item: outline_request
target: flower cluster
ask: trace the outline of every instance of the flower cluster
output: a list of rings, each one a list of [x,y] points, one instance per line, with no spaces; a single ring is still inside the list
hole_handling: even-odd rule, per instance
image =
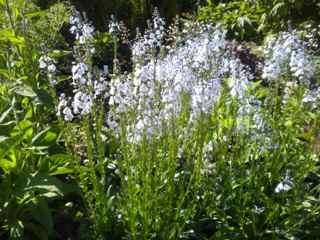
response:
[[[83,21],[79,12],[75,11],[75,15],[71,16],[69,21],[71,26],[70,31],[71,33],[75,35],[76,39],[77,40],[78,40],[80,44],[85,44],[92,41],[94,32],[94,27],[89,23],[85,21]]]
[[[312,109],[319,107],[320,101],[320,87],[319,87],[309,90],[306,91],[303,97],[302,102],[311,106]]]
[[[93,49],[91,45],[93,39],[94,29],[90,24],[82,21],[78,12],[75,16],[70,17],[71,28],[70,31],[76,35],[76,39],[79,40],[78,44],[74,49],[74,55],[76,60],[73,64],[71,69],[72,75],[73,96],[68,98],[63,93],[60,97],[60,102],[58,108],[58,115],[62,115],[66,121],[71,121],[77,115],[81,116],[90,114],[94,105],[94,101],[101,98],[105,100],[108,87],[107,78],[109,74],[108,67],[105,66],[103,70],[100,70],[92,66],[90,59],[93,53]]]
[[[300,81],[307,85],[309,84],[309,81],[313,74],[314,70],[310,57],[306,50],[305,43],[300,40],[295,34],[284,32],[276,38],[269,41],[265,50],[266,59],[264,68],[263,69],[263,78],[273,81],[279,78],[282,74],[287,72],[287,68],[290,73]]]
[[[78,63],[73,65],[72,68],[72,76],[73,84],[74,86],[83,85],[88,85],[90,84],[89,80],[88,69],[89,71],[88,67],[85,63],[81,62]]]
[[[72,121],[74,117],[74,116],[71,109],[68,105],[68,103],[70,100],[70,98],[66,98],[65,94],[61,94],[59,98],[59,103],[57,109],[57,116],[63,116],[64,120],[67,121]]]
[[[277,193],[282,193],[287,192],[293,188],[294,184],[292,179],[286,172],[285,178],[279,183],[278,184],[275,189],[274,192]]]
[[[109,23],[109,27],[108,25],[109,31],[109,33],[112,35],[117,35],[120,31],[120,26],[116,19],[114,15],[111,15],[111,21]]]
[[[86,115],[90,114],[95,100],[99,98],[105,99],[107,95],[108,86],[107,77],[109,73],[107,67],[102,71],[98,70],[94,75],[90,70],[89,72],[89,66],[82,62],[77,64],[73,65],[72,70],[72,84],[74,88],[73,92],[74,96],[72,98],[66,99],[64,94],[60,97],[60,101],[58,109],[58,115],[63,114],[66,121],[71,121],[75,115]]]
[[[110,101],[111,110],[108,117],[108,122],[110,126],[117,127],[117,118],[120,114],[134,110],[136,114],[134,124],[128,127],[127,131],[132,141],[139,141],[144,133],[149,135],[158,131],[163,122],[179,115],[182,111],[185,100],[188,99],[190,106],[190,120],[191,122],[204,113],[209,113],[220,96],[222,82],[226,83],[230,89],[230,94],[241,99],[245,99],[246,89],[253,77],[248,68],[242,64],[240,60],[228,49],[224,31],[219,28],[214,28],[210,26],[200,28],[198,33],[188,37],[185,42],[175,49],[171,49],[167,55],[163,58],[154,58],[143,65],[139,64],[135,64],[135,68],[132,74],[128,74],[116,78],[111,81]]]
[[[132,53],[133,57],[136,61],[138,60],[142,60],[149,59],[150,55],[154,56],[157,49],[160,48],[163,42],[165,35],[165,21],[160,17],[159,13],[156,8],[153,14],[153,18],[151,22],[148,23],[149,28],[147,30],[142,37],[139,33],[137,37],[137,38],[132,47]]]
[[[45,71],[50,82],[50,83],[52,86],[56,85],[55,75],[57,68],[56,69],[56,64],[55,60],[46,55],[42,56],[41,56],[39,60],[39,66],[41,70]]]

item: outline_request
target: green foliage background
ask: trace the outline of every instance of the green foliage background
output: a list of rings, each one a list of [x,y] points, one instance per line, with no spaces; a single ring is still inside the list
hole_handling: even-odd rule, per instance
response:
[[[320,14],[320,5],[319,1],[315,0],[306,1],[302,0],[252,0],[230,1],[221,1],[207,0],[205,5],[199,9],[198,15],[200,20],[216,22],[220,22],[229,29],[229,36],[242,40],[260,40],[270,32],[276,32],[290,28],[299,28],[304,23],[308,22],[314,25],[319,24]]]
[[[176,14],[179,14],[183,12],[189,12],[197,9],[197,0],[160,0],[162,1],[154,0],[107,0],[109,1],[101,0],[70,0],[69,2],[76,6],[78,10],[86,12],[91,20],[95,23],[96,27],[101,30],[106,28],[107,24],[110,19],[110,15],[113,14],[119,19],[124,21],[127,25],[133,29],[137,26],[144,26],[146,22],[151,16],[154,8],[157,7],[160,11],[162,16],[164,16],[169,20],[176,16]],[[54,0],[37,0],[37,4],[43,8],[47,8],[51,4],[57,1]]]
[[[229,37],[241,40],[252,40],[259,41],[270,32],[276,32],[290,28],[300,28],[307,24],[314,26],[319,25],[320,13],[320,3],[316,0],[310,0],[306,1],[302,0],[159,0],[78,0],[69,0],[68,2],[76,6],[79,11],[86,12],[95,25],[99,30],[104,31],[107,27],[111,14],[113,14],[120,20],[124,21],[129,28],[134,31],[137,26],[141,28],[145,27],[146,20],[150,18],[155,7],[159,9],[161,14],[169,23],[177,14],[186,13],[196,13],[197,18],[202,21],[210,21],[214,23],[219,22],[229,29]],[[35,0],[36,3],[43,8],[47,8],[57,0]]]

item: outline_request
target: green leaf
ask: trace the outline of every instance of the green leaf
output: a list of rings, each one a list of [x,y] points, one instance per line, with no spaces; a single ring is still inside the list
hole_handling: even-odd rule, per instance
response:
[[[3,122],[12,110],[13,108],[13,106],[10,107],[4,112],[0,115],[0,123],[4,123]]]
[[[10,122],[1,123],[0,126],[4,127],[7,126],[14,125],[15,123],[15,121],[8,121]]]
[[[22,137],[22,139],[23,139],[29,142],[32,140],[33,130],[33,128],[32,127],[28,127],[27,130],[26,128]]]
[[[74,169],[70,167],[69,166],[73,159],[71,155],[65,154],[56,154],[51,156],[50,156],[48,160],[46,160],[50,162],[50,169],[49,171],[52,176],[56,175],[60,175],[67,174],[74,172]]]
[[[63,190],[63,183],[59,180],[57,178],[42,174],[38,174],[33,177],[29,178],[30,182],[29,183],[23,190],[24,192],[33,191],[37,192],[42,196],[48,198],[52,198],[61,197],[64,195]]]
[[[43,130],[37,134],[33,137],[31,143],[33,144],[44,136],[50,129],[50,127],[47,127],[47,128]]]
[[[270,12],[271,17],[272,16],[276,16],[280,14],[278,13],[285,7],[285,3],[284,2],[280,2],[278,3],[274,6]]]
[[[7,140],[8,139],[10,139],[8,137],[4,136],[0,136],[0,143],[1,143]]]
[[[238,26],[241,26],[239,27],[244,28],[246,24],[247,25],[252,25],[251,21],[250,20],[247,16],[242,16],[238,18],[237,23],[238,21]]]
[[[16,36],[13,30],[11,29],[0,29],[0,42],[2,41],[6,42],[8,41],[14,44],[19,46],[24,45],[25,40],[24,38],[20,36]]]
[[[50,94],[46,91],[42,89],[38,90],[36,90],[35,93],[37,97],[38,100],[44,105],[48,107],[50,107],[54,108],[54,100]]]
[[[45,155],[49,153],[47,151],[48,147],[49,146],[34,146],[25,148],[24,149],[32,151],[33,154],[40,155]]]
[[[72,161],[73,157],[71,155],[67,154],[53,154],[55,155],[51,155],[49,158],[50,161],[54,163],[68,163]]]
[[[57,133],[50,131],[48,132],[47,132],[45,136],[44,141],[45,142],[48,144],[53,143],[55,140],[56,142],[57,137]]]
[[[37,95],[33,89],[31,87],[27,85],[22,85],[24,86],[19,86],[14,89],[14,92],[19,95],[33,98],[34,97],[38,96]]]
[[[9,173],[13,170],[12,169],[16,168],[16,163],[14,162],[3,159],[1,159],[0,162],[0,168],[2,168],[4,172]]]
[[[34,17],[38,17],[45,16],[46,12],[44,11],[33,11],[35,12],[30,12],[25,14],[26,17],[30,17],[30,18]]]
[[[74,172],[73,169],[66,167],[58,167],[57,169],[51,172],[50,173],[51,176],[60,175],[69,174]]]
[[[22,221],[18,220],[11,226],[10,231],[10,237],[13,239],[23,239],[24,227],[24,225]]]

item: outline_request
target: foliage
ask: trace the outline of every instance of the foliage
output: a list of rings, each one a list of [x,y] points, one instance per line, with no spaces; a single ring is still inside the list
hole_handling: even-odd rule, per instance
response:
[[[319,8],[320,6],[317,1],[307,1],[296,0],[292,1],[282,0],[264,1],[266,0],[253,1],[249,0],[233,1],[214,1],[208,0],[206,5],[200,8],[198,14],[198,18],[201,20],[208,20],[215,23],[220,22],[229,29],[229,34],[231,38],[236,38],[242,40],[260,40],[270,32],[276,32],[285,30],[289,27],[293,28],[297,28],[301,23],[314,20],[315,22],[319,17]]]
[[[305,1],[209,1],[199,11],[199,20],[222,21],[220,25],[206,24],[178,18],[169,28],[156,10],[145,30],[133,40],[127,37],[124,26],[115,19],[104,23],[108,32],[96,32],[89,18],[66,4],[58,3],[42,10],[31,1],[13,0],[0,0],[0,95],[0,238],[9,239],[185,239],[306,239],[319,237],[320,205],[319,197],[320,175],[319,163],[320,89],[320,60],[314,34],[309,38],[307,33],[314,25],[303,21],[316,19],[318,12],[306,19],[295,10],[305,11]],[[141,22],[149,13],[154,1],[118,1],[113,7],[133,21],[140,17]],[[248,50],[229,38],[257,40],[260,45]],[[293,27],[302,24],[304,31],[278,32],[284,29],[291,18]],[[167,1],[174,13],[180,4],[193,5],[194,1]],[[131,59],[124,68],[121,49],[129,47]],[[123,11],[129,6],[134,6],[133,13]],[[268,30],[275,34],[265,37]],[[102,66],[101,61],[111,66]]]
[[[285,32],[265,46],[263,72],[267,74],[253,76],[224,37],[223,32],[197,24],[185,23],[186,30],[178,31],[169,46],[164,44],[164,22],[156,13],[152,22],[143,36],[137,38],[132,44],[133,69],[131,73],[121,73],[116,60],[112,73],[108,72],[107,77],[111,78],[107,88],[102,88],[108,95],[103,95],[100,88],[96,88],[100,70],[96,69],[91,60],[93,31],[87,36],[87,41],[81,41],[84,31],[79,28],[72,77],[74,95],[60,100],[59,114],[65,118],[67,126],[83,134],[85,150],[83,164],[79,164],[79,179],[87,204],[87,209],[93,225],[94,238],[100,239],[125,237],[132,239],[178,239],[237,238],[241,239],[306,237],[316,235],[317,229],[308,225],[310,217],[314,222],[320,216],[315,212],[306,218],[311,209],[317,209],[319,205],[315,199],[318,183],[318,153],[315,149],[319,116],[311,112],[319,107],[317,100],[307,95],[312,92],[312,83],[318,90],[318,84],[309,79],[314,77],[307,50],[297,37]],[[116,23],[111,23],[110,33],[114,43],[116,58],[119,29]],[[314,182],[306,181],[312,172],[316,176]],[[104,101],[108,101],[108,112],[104,112]],[[205,91],[213,84],[217,91]],[[102,124],[104,116],[107,118],[107,125]],[[83,23],[83,30],[91,27]],[[79,92],[83,98],[77,98]],[[70,144],[78,144],[69,140]]]
[[[146,24],[146,20],[151,17],[153,9],[157,7],[165,18],[170,21],[178,14],[186,12],[191,12],[197,9],[199,0],[164,0],[160,1],[152,0],[111,0],[107,1],[101,0],[84,1],[74,0],[69,0],[68,2],[72,3],[78,11],[87,13],[89,18],[94,24],[97,29],[101,31],[105,30],[111,15],[115,15],[119,19],[125,22],[129,29],[134,31],[136,27],[144,28]],[[36,0],[35,2],[44,9],[48,8],[52,3],[57,2],[56,0]]]
[[[29,1],[0,1],[1,15],[1,26],[0,39],[1,43],[0,54],[1,101],[0,108],[1,139],[0,156],[0,183],[1,187],[0,202],[1,227],[0,234],[3,238],[14,239],[46,239],[55,235],[52,211],[49,206],[56,200],[60,199],[70,192],[77,192],[76,184],[67,184],[60,180],[60,176],[73,172],[69,156],[59,142],[60,128],[59,124],[51,114],[54,107],[54,96],[50,90],[48,84],[39,73],[38,61],[41,51],[57,45],[62,39],[58,32],[68,14],[66,8],[61,4],[54,5],[51,9],[46,12],[40,10]],[[46,45],[41,46],[40,42]]]

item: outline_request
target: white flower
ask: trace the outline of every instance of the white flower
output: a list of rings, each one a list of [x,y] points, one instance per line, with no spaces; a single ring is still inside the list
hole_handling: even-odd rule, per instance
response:
[[[70,32],[75,35],[76,40],[78,40],[80,44],[87,44],[85,43],[91,44],[93,37],[94,31],[94,27],[89,23],[82,20],[79,12],[75,12],[75,15],[70,17],[70,22],[71,26],[70,28]]]
[[[254,205],[253,212],[259,215],[263,213],[265,211],[265,207],[262,206],[260,207],[256,205]]]
[[[77,32],[77,26],[71,26],[70,31],[72,34],[76,34]]]
[[[93,26],[92,26],[88,24],[85,24],[82,26],[81,33],[79,33],[78,39],[80,44],[84,44],[93,38],[94,29]]]
[[[111,15],[111,21],[109,23],[109,33],[113,35],[115,35],[119,33],[120,32],[120,28],[119,24],[116,19],[114,15]]]
[[[88,66],[84,63],[81,62],[77,64],[72,66],[72,77],[74,81],[74,84],[77,85],[77,83],[84,85],[87,83],[87,77],[86,75],[88,71]]]
[[[293,183],[292,179],[290,179],[287,175],[284,180],[279,183],[276,187],[274,191],[275,191],[275,193],[287,192],[292,189],[293,185]]]
[[[270,40],[265,49],[266,59],[262,77],[271,81],[275,80],[281,76],[281,74],[284,74],[288,72],[299,79],[299,80],[308,85],[309,81],[313,74],[314,70],[310,57],[305,48],[305,43],[303,42],[294,34],[284,32],[279,35],[278,38]]]
[[[54,63],[56,62],[53,59],[48,56],[44,55],[45,56],[41,56],[39,60],[39,65],[40,69],[45,69],[50,71],[48,72],[55,72],[56,69]]]
[[[134,111],[138,120],[132,126],[128,127],[127,131],[131,131],[129,138],[134,141],[141,139],[141,135],[146,134],[150,136],[158,132],[163,122],[179,115],[183,109],[183,105],[187,97],[190,103],[190,121],[196,120],[201,114],[208,114],[212,109],[220,96],[221,88],[221,83],[225,78],[229,77],[233,80],[229,83],[232,96],[245,100],[248,85],[253,77],[249,70],[234,55],[233,57],[227,47],[227,42],[225,39],[225,33],[218,28],[216,29],[207,27],[211,30],[190,34],[188,40],[176,48],[171,50],[165,57],[156,59],[152,56],[147,63],[141,61],[140,57],[154,47],[154,41],[157,37],[155,33],[148,31],[143,40],[139,39],[133,46],[133,54],[134,68],[132,74],[126,74],[111,80],[109,105],[113,105],[108,118],[117,119],[118,114]],[[145,39],[149,39],[146,44]],[[160,23],[155,24],[159,27]]]
[[[106,80],[105,79],[101,77],[99,80],[94,81],[93,86],[94,92],[94,96],[95,98],[100,96],[105,93],[108,88],[108,84]]]
[[[71,110],[68,106],[68,101],[65,95],[66,94],[61,94],[59,98],[59,103],[57,109],[57,116],[61,116],[61,112],[65,121],[72,121],[74,117]]]
[[[78,16],[70,16],[69,21],[70,24],[72,25],[76,25],[80,23],[80,20]],[[76,11],[77,15],[79,15],[78,11],[77,13]]]
[[[154,55],[157,48],[161,47],[165,34],[165,22],[160,16],[157,10],[155,10],[153,14],[153,18],[152,23],[150,27],[145,33],[143,37],[138,37],[138,38],[134,43],[132,47],[132,52],[134,59],[142,61],[149,59],[149,55],[150,56]]]
[[[85,115],[90,114],[93,103],[91,97],[86,93],[79,91],[74,96],[72,104],[73,110],[73,112],[76,114]]]
[[[57,80],[53,79],[50,79],[49,81],[51,85],[51,86],[55,86],[57,84]]]
[[[56,71],[56,66],[54,64],[50,64],[48,67],[48,72],[53,73]]]
[[[54,86],[56,84],[56,80],[54,78],[56,70],[55,60],[49,57],[50,56],[43,55],[45,56],[41,56],[39,60],[39,66],[42,70],[46,71],[47,75],[48,78],[51,85]]]
[[[72,121],[74,117],[70,108],[69,107],[65,107],[63,110],[64,117],[65,121]]]
[[[293,75],[301,80],[307,79],[305,80],[307,80],[311,78],[313,74],[314,70],[310,60],[309,58],[301,48],[300,50],[294,51],[292,53],[290,59],[290,63],[289,63],[291,71],[292,71]]]
[[[39,60],[39,65],[40,69],[45,69],[47,67],[47,63],[44,59],[44,57],[41,57]]]

